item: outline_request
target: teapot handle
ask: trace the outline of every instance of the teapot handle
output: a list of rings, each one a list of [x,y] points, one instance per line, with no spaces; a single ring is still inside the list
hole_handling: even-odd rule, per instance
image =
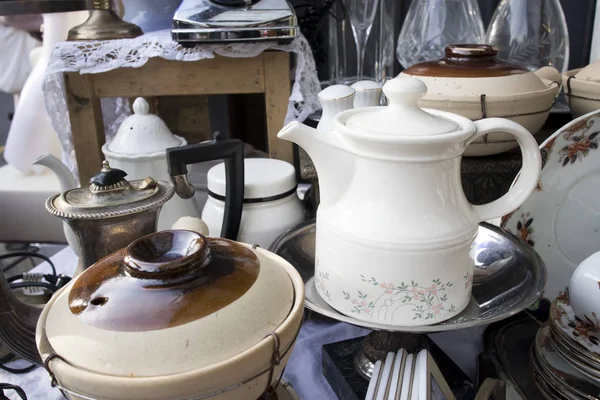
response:
[[[175,188],[176,193],[186,200],[194,195],[195,189],[190,183],[187,176],[187,165],[201,162],[224,159],[225,163],[226,185],[224,215],[221,233],[221,237],[236,241],[238,235],[241,221],[243,206],[245,181],[244,176],[244,149],[243,142],[238,139],[225,140],[220,134],[216,134],[213,140],[196,144],[179,147],[170,148],[166,150],[168,167],[168,171]]]
[[[509,191],[500,198],[484,205],[475,205],[474,209],[478,213],[480,221],[484,221],[489,220],[509,214],[521,206],[533,191],[539,182],[541,167],[541,157],[538,145],[532,134],[520,125],[512,121],[500,118],[487,118],[475,122],[477,130],[474,135],[469,138],[467,145],[477,138],[484,135],[495,132],[505,132],[510,134],[515,137],[520,147],[522,155],[522,166],[517,180],[509,190]]]

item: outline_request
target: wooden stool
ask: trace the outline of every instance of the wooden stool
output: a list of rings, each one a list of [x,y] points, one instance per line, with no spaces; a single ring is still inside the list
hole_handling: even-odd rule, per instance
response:
[[[83,74],[72,72],[65,74],[66,91],[73,142],[80,183],[85,186],[93,175],[99,171],[103,157],[101,148],[105,141],[105,134],[100,103],[101,97],[150,97],[195,95],[265,93],[265,102],[268,152],[270,157],[287,161],[293,164],[293,148],[291,142],[280,140],[275,136],[283,126],[289,102],[290,89],[289,66],[289,56],[287,52],[267,51],[254,58],[237,58],[219,57],[191,62],[166,60],[159,58],[150,59],[145,65],[139,68],[122,68],[98,74]]]

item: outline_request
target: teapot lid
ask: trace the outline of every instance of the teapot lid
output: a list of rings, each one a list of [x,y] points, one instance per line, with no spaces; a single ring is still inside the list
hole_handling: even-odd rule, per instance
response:
[[[138,97],[133,104],[133,114],[127,117],[121,124],[115,137],[108,143],[106,148],[111,152],[123,154],[137,155],[160,152],[164,152],[166,148],[178,147],[187,144],[185,139],[175,136],[169,129],[162,119],[156,115],[149,113],[149,104],[144,98]]]
[[[496,46],[484,44],[458,44],[456,45],[450,45],[445,48],[445,57],[439,60],[433,61],[428,61],[416,64],[403,71],[404,75],[436,77],[475,78],[500,77],[518,74],[523,74],[530,71],[525,68],[502,60],[498,58],[498,54],[499,50]]]
[[[389,105],[382,107],[376,107],[374,111],[366,111],[350,116],[346,122],[347,127],[369,133],[402,136],[418,136],[444,134],[455,132],[460,128],[457,123],[447,118],[431,114],[420,108],[417,102],[427,93],[427,86],[417,78],[399,76],[386,82],[383,87],[383,91],[387,98]]]
[[[174,189],[170,183],[155,180],[150,177],[140,180],[135,180],[130,182],[125,179],[126,173],[118,169],[112,169],[107,161],[105,160],[101,171],[90,179],[90,187],[73,189],[51,197],[46,202],[46,208],[50,213],[65,219],[100,219],[133,214],[160,207],[174,195]]]
[[[291,277],[280,264],[282,260],[266,251],[221,238],[208,238],[196,232],[185,230],[171,230],[154,233],[135,240],[126,248],[112,254],[94,264],[77,277],[67,291],[61,292],[49,311],[44,327],[53,351],[72,365],[99,373],[121,376],[161,376],[203,368],[224,361],[256,345],[282,324],[291,311],[295,295]]]

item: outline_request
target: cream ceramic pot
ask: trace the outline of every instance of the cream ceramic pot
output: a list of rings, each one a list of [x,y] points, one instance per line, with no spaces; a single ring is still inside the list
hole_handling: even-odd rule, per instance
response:
[[[382,87],[390,106],[349,110],[337,115],[334,120],[334,129],[326,134],[292,121],[277,136],[295,142],[304,148],[314,162],[319,178],[321,201],[317,212],[316,233],[315,281],[318,292],[330,305],[342,313],[362,320],[401,326],[409,326],[433,324],[453,317],[465,308],[470,298],[474,265],[469,253],[480,222],[504,215],[520,206],[534,189],[540,174],[541,160],[537,143],[526,129],[511,121],[494,118],[473,122],[466,118],[444,112],[420,109],[416,104],[428,88],[416,78],[400,77],[389,81]],[[516,139],[522,149],[523,165],[519,181],[501,198],[488,204],[475,206],[468,202],[461,186],[461,157],[469,144],[478,138],[491,132],[506,132]]]
[[[168,171],[166,152],[166,148],[186,146],[188,142],[183,138],[172,134],[164,122],[160,117],[149,113],[149,106],[146,100],[138,97],[133,104],[133,114],[124,120],[115,136],[110,142],[103,145],[102,151],[112,167],[127,171],[129,179],[142,179],[148,176],[152,176],[160,180],[171,181]],[[179,196],[174,196],[164,206],[158,219],[158,230],[168,229],[180,218],[185,216],[200,217],[202,211],[194,199],[184,199]]]
[[[534,134],[540,130],[549,114],[560,89],[561,75],[555,68],[545,67],[533,72],[519,66],[497,59],[498,48],[488,45],[452,45],[447,47],[444,59],[417,64],[403,71],[400,75],[416,77],[424,82],[428,87],[428,92],[419,102],[420,106],[454,113],[475,121],[480,119],[492,117],[502,117],[518,123]],[[481,156],[500,153],[518,146],[517,142],[508,134],[501,132],[490,132],[490,134],[480,137],[472,142],[465,152],[465,156]]]
[[[574,119],[591,112],[600,109],[600,60],[599,60],[583,68],[568,71],[563,74],[563,89],[568,101],[571,113]]]
[[[196,398],[254,400],[276,382],[290,354],[301,322],[304,296],[302,279],[292,266],[279,257],[265,250],[219,238],[207,238],[193,231],[176,230],[159,232],[139,239],[124,249],[105,258],[80,275],[47,304],[38,322],[36,341],[41,355],[51,375],[71,399],[124,400],[186,400]],[[273,363],[274,351],[281,359],[281,363]]]

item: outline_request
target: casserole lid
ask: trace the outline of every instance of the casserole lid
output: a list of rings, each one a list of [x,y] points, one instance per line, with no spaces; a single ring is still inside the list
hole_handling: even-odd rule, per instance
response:
[[[472,78],[501,77],[513,75],[524,74],[529,72],[526,68],[498,59],[498,54],[499,50],[496,46],[480,44],[459,44],[457,45],[450,45],[445,48],[445,57],[439,60],[433,61],[428,61],[416,64],[403,71],[404,74],[416,76],[441,77]]]
[[[383,87],[383,91],[388,100],[389,106],[367,108],[363,111],[350,116],[346,122],[347,127],[366,133],[402,136],[418,136],[446,134],[458,131],[460,127],[457,123],[449,119],[429,113],[419,107],[416,103],[427,93],[427,86],[417,78],[400,76],[386,82]]]
[[[127,181],[125,172],[119,169],[110,168],[109,162],[105,160],[101,171],[91,178],[89,187],[73,189],[51,197],[46,202],[46,207],[49,212],[61,218],[74,219],[98,219],[128,215],[159,207],[173,196],[174,190],[170,183],[155,180],[150,177],[141,180]]]
[[[106,145],[106,149],[111,152],[122,154],[136,155],[163,152],[168,148],[186,145],[187,143],[183,138],[173,135],[167,126],[161,118],[155,115],[149,113],[149,104],[145,99],[140,97],[135,100],[133,104],[133,114],[129,116],[123,121],[111,142]]]
[[[280,325],[289,315],[294,300],[294,289],[289,275],[276,262],[245,245],[221,238],[208,238],[196,232],[184,230],[160,231],[135,240],[126,248],[112,254],[94,264],[77,277],[67,291],[61,293],[49,311],[45,327],[49,342],[56,353],[72,365],[99,373],[120,376],[154,376],[174,374],[202,368],[221,362],[249,349],[260,342]]]

